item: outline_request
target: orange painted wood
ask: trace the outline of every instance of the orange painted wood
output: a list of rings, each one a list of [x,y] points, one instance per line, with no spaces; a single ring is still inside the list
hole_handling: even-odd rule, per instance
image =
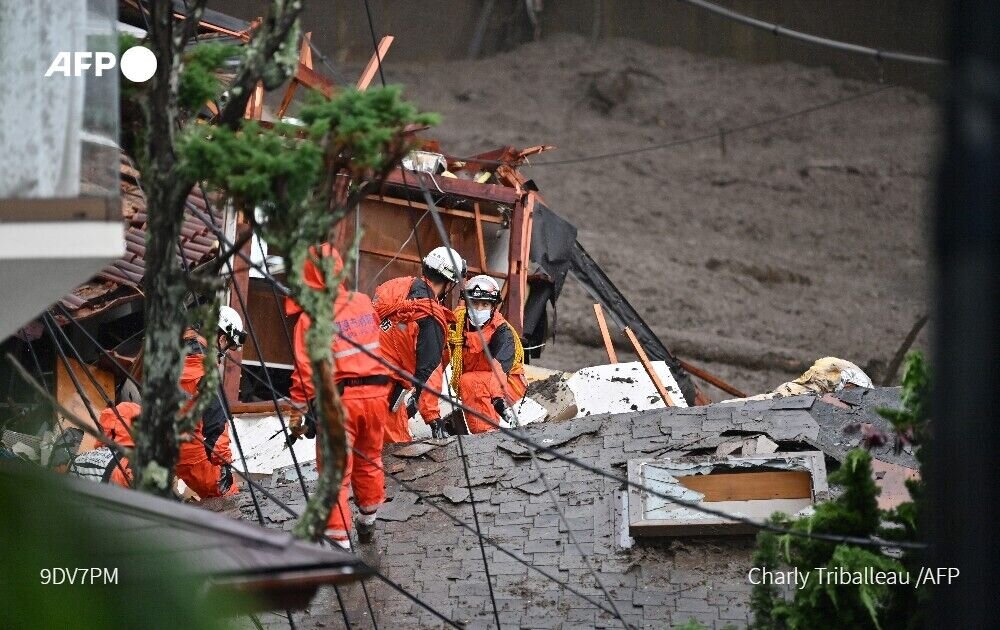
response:
[[[643,366],[658,392],[668,408],[674,406],[672,399],[654,369],[649,359],[644,350],[638,341],[634,333],[629,327],[625,327],[624,332],[632,344]]]
[[[601,304],[595,303],[593,306],[608,357],[611,364],[617,364],[618,360],[610,335],[609,331]]]
[[[391,45],[395,37],[391,35],[387,35],[382,37],[378,45],[376,52],[369,61],[362,73],[356,85],[357,91],[365,91],[370,85],[375,76]]]
[[[115,374],[95,366],[83,366],[72,358],[68,358],[69,367],[81,385],[94,413],[98,415],[106,406],[105,399],[97,388],[95,388],[86,374],[85,369],[89,369],[100,386],[107,398],[113,401],[115,397]],[[92,429],[96,429],[84,399],[77,390],[66,368],[61,360],[56,360],[56,398],[62,406],[82,420]],[[77,452],[83,453],[100,446],[94,437],[85,433]],[[59,423],[63,430],[77,426],[68,419],[60,417]]]
[[[678,477],[678,482],[686,488],[705,494],[704,502],[812,498],[812,482],[810,473],[806,471],[769,471],[765,472],[726,473]]]

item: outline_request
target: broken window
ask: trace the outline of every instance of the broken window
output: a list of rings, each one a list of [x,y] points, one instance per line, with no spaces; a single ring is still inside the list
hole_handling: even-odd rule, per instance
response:
[[[828,493],[824,455],[816,451],[749,456],[690,456],[671,458],[632,460],[628,462],[629,481],[662,495],[690,503],[700,504],[709,509],[763,522],[776,512],[794,515],[809,508],[818,500],[825,499]],[[710,514],[674,502],[646,491],[630,488],[627,501],[629,535],[634,537],[743,534],[753,532],[754,528],[748,524]]]

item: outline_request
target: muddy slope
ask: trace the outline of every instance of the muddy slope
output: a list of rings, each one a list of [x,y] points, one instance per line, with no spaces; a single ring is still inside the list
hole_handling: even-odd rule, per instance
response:
[[[927,96],[896,87],[785,121],[675,148],[576,164],[543,166],[539,163],[639,147],[730,129],[874,90],[879,85],[840,78],[825,70],[787,64],[755,66],[617,39],[594,46],[579,37],[562,36],[489,59],[415,65],[388,55],[385,68],[390,82],[405,84],[408,97],[444,117],[434,134],[453,152],[479,151],[501,145],[555,144],[559,148],[528,169],[551,207],[578,225],[581,241],[651,324],[681,356],[706,364],[751,393],[770,389],[819,356],[836,355],[873,370],[888,361],[913,323],[926,309],[927,255],[924,230],[937,128],[936,108]],[[568,369],[605,360],[602,350],[593,347],[596,328],[587,296],[570,281],[559,309],[559,333],[540,363]]]

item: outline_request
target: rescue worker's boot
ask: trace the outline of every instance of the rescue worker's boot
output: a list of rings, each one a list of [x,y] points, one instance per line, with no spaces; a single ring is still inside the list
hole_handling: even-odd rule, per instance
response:
[[[359,543],[366,544],[372,543],[374,538],[376,517],[376,513],[368,514],[361,513],[355,523],[355,525],[358,541]]]

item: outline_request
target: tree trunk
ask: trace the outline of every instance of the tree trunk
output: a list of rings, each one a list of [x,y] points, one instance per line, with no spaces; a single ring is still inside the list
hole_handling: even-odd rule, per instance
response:
[[[176,100],[178,73],[173,54],[173,20],[168,2],[153,3],[151,42],[158,61],[146,107],[147,132],[146,155],[142,165],[147,196],[147,217],[145,268],[143,283],[146,334],[144,352],[143,411],[136,437],[137,475],[139,488],[162,495],[169,495],[178,449],[175,421],[183,399],[178,384],[184,357],[180,344],[184,326],[183,312],[186,289],[178,262],[178,245],[183,216],[183,204],[187,193],[171,176],[175,166],[174,135],[178,114]]]

